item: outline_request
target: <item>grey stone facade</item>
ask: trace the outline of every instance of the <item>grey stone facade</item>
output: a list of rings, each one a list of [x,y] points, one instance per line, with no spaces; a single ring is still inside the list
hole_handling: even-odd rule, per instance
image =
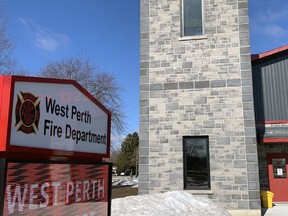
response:
[[[248,4],[246,0],[204,0],[204,14],[205,36],[181,38],[181,0],[140,0],[141,12],[140,21],[141,25],[140,70],[140,124],[139,193],[144,194],[174,190],[183,190],[183,151],[182,146],[183,136],[192,136],[209,135],[211,190],[207,191],[190,191],[191,193],[206,196],[228,209],[243,209],[247,210],[260,209],[260,203],[258,161],[254,118],[249,33]]]

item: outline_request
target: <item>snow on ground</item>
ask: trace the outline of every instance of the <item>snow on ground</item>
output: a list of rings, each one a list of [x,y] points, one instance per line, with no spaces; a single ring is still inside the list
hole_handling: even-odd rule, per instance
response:
[[[146,195],[130,196],[123,198],[112,199],[112,216],[176,216],[230,216],[230,214],[224,209],[220,207],[207,198],[196,197],[186,192],[182,191],[172,191],[174,192],[158,193],[151,195]]]
[[[136,178],[132,179],[129,179],[119,180],[112,183],[112,186],[125,186],[132,185],[130,186],[134,185],[138,185],[138,179],[134,179]]]

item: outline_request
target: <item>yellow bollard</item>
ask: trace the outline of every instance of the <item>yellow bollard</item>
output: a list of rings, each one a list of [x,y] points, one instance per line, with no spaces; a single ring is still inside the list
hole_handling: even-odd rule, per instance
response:
[[[270,191],[261,191],[261,196],[262,206],[265,208],[272,208],[273,206],[273,201],[274,193],[273,193]]]

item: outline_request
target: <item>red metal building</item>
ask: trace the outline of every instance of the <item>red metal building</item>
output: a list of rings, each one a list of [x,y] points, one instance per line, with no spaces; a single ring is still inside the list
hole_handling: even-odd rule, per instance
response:
[[[258,143],[259,174],[260,176],[260,190],[271,190],[274,194],[273,202],[288,202],[288,177],[287,173],[288,165],[288,87],[288,45],[260,54],[252,55],[253,89],[255,113],[256,127]]]

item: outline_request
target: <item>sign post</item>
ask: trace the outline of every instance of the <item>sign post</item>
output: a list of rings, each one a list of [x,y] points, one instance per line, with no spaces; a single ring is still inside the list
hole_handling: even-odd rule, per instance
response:
[[[111,180],[112,166],[108,163],[102,163],[102,158],[110,157],[110,141],[111,113],[99,102],[75,81],[17,76],[0,76],[0,124],[0,170],[1,174],[0,185],[0,205],[2,215],[92,215],[110,215],[111,207]]]

